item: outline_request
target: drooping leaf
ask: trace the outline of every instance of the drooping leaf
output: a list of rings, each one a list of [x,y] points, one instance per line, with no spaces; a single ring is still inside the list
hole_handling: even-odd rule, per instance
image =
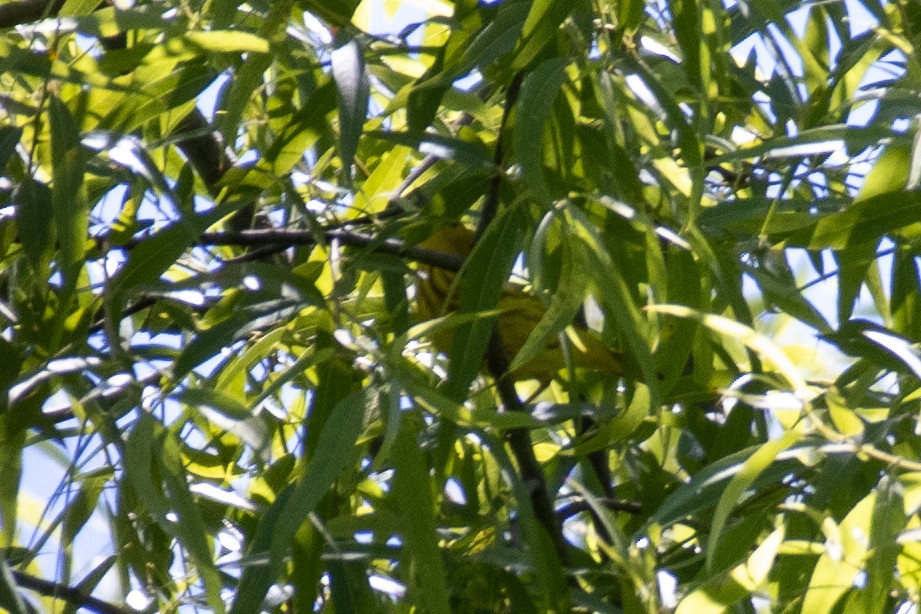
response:
[[[231,614],[246,614],[258,612],[267,591],[280,572],[295,533],[336,478],[355,456],[354,444],[361,430],[367,397],[362,391],[347,397],[338,405],[336,422],[326,424],[319,436],[315,452],[308,466],[299,480],[289,485],[261,519],[249,551],[250,555],[258,555],[268,557],[266,562],[248,567],[244,570],[235,599],[230,610]]]
[[[361,49],[353,38],[338,47],[331,53],[332,73],[339,96],[339,112],[340,156],[346,168],[350,168],[353,161],[366,116],[370,92],[370,88]]]

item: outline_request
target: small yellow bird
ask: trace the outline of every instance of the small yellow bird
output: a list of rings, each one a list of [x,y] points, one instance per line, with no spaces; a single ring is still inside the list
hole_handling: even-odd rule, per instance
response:
[[[513,287],[505,287],[498,301],[498,329],[507,359],[511,361],[523,347],[530,334],[544,316],[545,308],[540,299]],[[427,320],[456,312],[459,308],[458,288],[454,287],[456,272],[424,264],[420,269],[423,278],[417,283],[417,310],[420,317]],[[617,376],[624,374],[624,366],[621,356],[608,348],[590,330],[578,327],[578,343],[570,344],[569,353],[572,365],[577,368],[591,369]],[[558,338],[553,338],[539,354],[516,369],[512,374],[517,380],[536,379],[546,383],[555,378],[567,365],[565,354]],[[472,251],[474,238],[472,231],[461,225],[442,228],[418,246],[464,257]],[[452,329],[442,329],[432,335],[432,343],[440,352],[450,352],[452,345]]]

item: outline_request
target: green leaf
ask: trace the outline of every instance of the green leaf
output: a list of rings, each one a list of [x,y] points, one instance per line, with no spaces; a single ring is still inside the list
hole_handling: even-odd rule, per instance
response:
[[[688,516],[700,515],[702,511],[712,508],[730,480],[741,472],[747,460],[762,447],[753,446],[722,458],[695,473],[691,478],[668,496],[664,502],[647,520],[647,524],[655,523],[667,526]],[[802,443],[776,455],[776,459],[757,475],[750,488],[757,488],[762,485],[779,484],[785,478],[803,468],[803,462],[798,455],[814,451],[815,445],[811,443]],[[850,453],[848,450],[840,453]]]
[[[130,252],[128,260],[116,275],[111,284],[112,299],[117,312],[121,309],[129,291],[159,278],[198,238],[203,231],[223,217],[232,213],[235,209],[231,204],[226,203],[202,215],[191,215],[142,240]]]
[[[18,378],[22,369],[23,361],[23,357],[18,347],[0,336],[0,420],[9,408],[11,387]]]
[[[78,272],[83,263],[85,244],[88,234],[88,210],[82,187],[87,152],[81,146],[78,126],[67,106],[53,95],[49,103],[50,124],[51,128],[52,196],[57,242],[59,246],[59,263],[63,280],[63,294],[65,299],[76,285]]]
[[[190,554],[196,565],[204,585],[208,604],[215,612],[222,613],[226,611],[221,594],[221,580],[213,559],[212,550],[207,538],[209,533],[205,526],[200,512],[189,490],[188,476],[184,468],[184,461],[176,437],[173,433],[164,430],[156,434],[157,453],[154,457],[161,469],[166,486],[170,506],[179,520],[172,523],[174,534]]]
[[[421,420],[417,414],[405,414],[402,420],[401,429],[393,448],[393,458],[396,471],[392,495],[400,511],[401,525],[404,547],[403,560],[410,577],[410,588],[423,611],[436,613],[441,612],[447,614],[452,611],[446,587],[446,576],[437,540],[438,524],[434,513],[435,505],[432,496],[432,485],[425,459],[421,453],[418,441]]]
[[[887,611],[893,588],[893,570],[897,568],[897,559],[902,549],[898,541],[899,535],[906,526],[906,516],[901,483],[887,476],[883,478],[877,488],[877,496],[871,518],[871,528],[869,536],[870,555],[866,563],[867,578],[863,588],[859,594],[862,612],[866,614],[882,614]]]
[[[153,30],[167,34],[179,33],[183,30],[176,20],[171,19],[155,6],[136,6],[116,9],[110,6],[99,9],[99,4],[93,4],[94,10],[78,17],[72,21],[68,20],[59,25],[67,31],[66,27],[72,23],[75,30],[83,35],[98,37],[114,36],[121,32],[136,30]]]
[[[921,220],[921,191],[895,192],[876,195],[852,204],[844,211],[823,217],[818,222],[808,241],[808,247],[814,250],[855,248],[875,244],[885,235]]]
[[[360,4],[360,0],[306,0],[305,5],[307,10],[337,27],[343,27],[351,25],[351,19],[355,11]]]
[[[708,161],[712,165],[735,161],[755,159],[762,156],[770,158],[803,157],[831,153],[845,148],[849,152],[854,153],[879,145],[884,142],[907,142],[905,137],[892,133],[891,129],[871,125],[857,127],[840,124],[834,124],[803,130],[793,137],[780,137],[755,145],[727,152]]]
[[[518,41],[514,60],[512,64],[512,69],[517,71],[527,66],[540,52],[547,45],[555,42],[557,32],[561,23],[565,20],[572,8],[573,3],[567,0],[534,0],[522,27],[521,35]]]
[[[174,363],[171,375],[173,381],[179,381],[195,367],[219,354],[223,349],[228,348],[251,332],[289,321],[304,304],[297,296],[268,296],[264,293],[254,294],[248,293],[233,305],[233,310],[227,318],[201,331],[188,343]]]
[[[623,28],[626,34],[630,34],[638,29],[645,11],[646,3],[644,0],[621,0],[618,6],[618,21]]]
[[[530,11],[530,2],[522,0],[507,0],[499,5],[498,12],[476,36],[466,46],[462,54],[456,63],[447,62],[444,70],[453,77],[465,74],[476,68],[482,68],[515,48],[525,21]]]
[[[800,440],[803,436],[797,431],[787,431],[780,438],[770,441],[759,447],[745,461],[723,490],[715,509],[707,544],[707,566],[710,571],[715,571],[725,567],[719,559],[721,541],[724,536],[724,529],[730,514],[741,502],[745,493],[765,470],[773,464],[779,453],[787,449]]]
[[[819,614],[835,611],[835,605],[848,591],[853,589],[856,576],[861,573],[869,545],[865,537],[870,535],[873,522],[873,513],[876,507],[877,492],[871,492],[856,505],[851,510],[838,527],[831,518],[826,520],[827,526],[823,525],[826,536],[824,551],[814,568],[803,600],[802,611]]]
[[[413,85],[408,94],[406,104],[407,121],[410,132],[418,133],[424,131],[432,122],[445,94],[452,87],[450,82],[444,75],[438,75]]]
[[[573,242],[577,255],[583,262],[582,266],[592,277],[592,292],[616,323],[626,342],[626,349],[637,363],[644,382],[649,388],[651,399],[651,408],[659,405],[660,393],[658,383],[658,375],[649,346],[645,337],[647,325],[643,319],[617,263],[612,259],[595,227],[579,209],[567,208],[564,213],[570,235],[579,238]]]
[[[528,485],[524,484],[505,451],[503,444],[498,441],[491,441],[484,437],[486,447],[490,450],[503,474],[503,478],[510,486],[519,506],[519,525],[527,550],[521,560],[537,577],[536,589],[544,598],[546,612],[572,612],[572,606],[564,571],[550,536],[545,528],[538,520],[533,509]]]
[[[62,17],[69,17],[85,15],[91,13],[99,5],[93,1],[95,0],[66,0],[60,10],[58,15]]]
[[[265,421],[256,415],[255,409],[221,391],[202,388],[185,388],[170,396],[177,400],[197,409],[211,422],[223,430],[236,436],[255,452],[264,457],[267,453],[271,437],[268,426]]]
[[[217,53],[268,53],[270,49],[268,41],[261,37],[247,32],[228,30],[216,31],[195,31],[184,34],[184,40],[204,50]]]
[[[264,75],[272,63],[272,56],[268,54],[259,54],[246,61],[234,75],[231,83],[225,91],[221,105],[221,112],[216,118],[224,143],[233,142],[239,127],[240,121],[252,99],[253,93],[259,91],[262,85]]]
[[[483,313],[495,309],[505,283],[508,279],[513,263],[519,252],[522,227],[521,214],[517,208],[506,211],[494,220],[477,242],[465,265],[460,286],[460,307],[457,314]],[[484,354],[487,348],[497,318],[493,317],[478,318],[460,323],[454,332],[445,392],[451,398],[457,400],[466,397],[470,384],[482,368]]]
[[[682,53],[681,65],[685,70],[690,81],[702,92],[706,92],[702,82],[702,75],[709,73],[709,66],[702,66],[702,47],[706,42],[702,35],[699,12],[702,5],[694,0],[669,0],[669,7],[674,19],[674,32]]]
[[[370,91],[370,87],[361,49],[356,40],[350,39],[331,52],[332,73],[339,96],[339,113],[340,155],[344,167],[349,170],[353,162],[367,113]]]
[[[405,132],[371,130],[365,133],[365,137],[380,139],[399,145],[411,146],[424,155],[432,155],[439,158],[450,160],[476,168],[487,168],[491,169],[494,165],[492,157],[486,149],[480,145],[454,137],[433,133],[416,134]]]
[[[628,68],[639,76],[661,106],[668,120],[670,127],[677,132],[678,140],[683,160],[689,169],[697,173],[702,172],[703,154],[701,143],[696,132],[675,98],[659,77],[648,69],[644,64],[629,57],[627,63]]]
[[[539,200],[546,204],[552,203],[552,196],[548,187],[543,169],[544,151],[544,124],[549,116],[560,88],[566,79],[565,69],[567,60],[563,58],[555,58],[541,63],[524,79],[519,96],[518,109],[513,135],[514,150],[522,166],[522,172],[525,182],[535,193]]]
[[[54,228],[53,224],[54,214],[52,191],[43,183],[28,179],[19,186],[15,193],[17,205],[16,226],[25,254],[33,268],[37,277],[44,278],[46,269],[50,261],[53,246]]]
[[[583,456],[604,449],[608,449],[615,444],[631,437],[643,423],[649,415],[651,404],[649,387],[641,383],[636,383],[634,392],[629,398],[626,408],[621,411],[612,419],[604,423],[592,436],[573,447],[569,453],[578,456]]]
[[[18,504],[22,473],[22,457],[26,439],[26,428],[17,417],[13,411],[0,415],[0,519],[3,531],[0,537],[0,546],[8,547],[14,544],[18,528]]]
[[[17,585],[5,558],[0,557],[0,607],[10,614],[31,614],[32,610],[28,608],[19,593]]]
[[[125,446],[125,476],[144,507],[150,511],[162,529],[177,539],[188,552],[195,563],[204,585],[208,604],[218,612],[224,612],[225,608],[220,595],[220,582],[207,539],[207,532],[188,487],[187,475],[183,467],[183,460],[174,435],[167,431],[148,414],[143,413],[129,436]],[[170,513],[175,513],[179,521],[170,520]]]
[[[375,612],[382,611],[370,587],[364,561],[346,561],[338,559],[332,559],[324,562],[329,574],[331,598],[331,603],[336,612],[358,612],[371,614]]]
[[[516,356],[511,357],[510,372],[527,363],[545,349],[552,338],[557,338],[574,321],[585,299],[584,292],[589,282],[589,276],[580,265],[582,261],[574,261],[568,244],[564,243],[563,269],[560,279],[540,320],[534,327]]]
[[[855,204],[877,196],[899,192],[905,189],[908,181],[910,168],[913,163],[912,156],[912,148],[907,144],[895,144],[888,147],[881,153],[874,163],[872,168],[865,178],[857,195],[854,200]]]
[[[14,153],[23,133],[22,128],[10,126],[0,126],[0,173],[6,168],[7,164]]]
[[[300,479],[286,488],[261,519],[247,554],[253,558],[267,556],[267,562],[248,566],[242,574],[230,614],[255,614],[259,612],[266,593],[280,573],[296,532],[338,476],[355,457],[355,443],[362,429],[363,417],[368,399],[365,392],[361,391],[347,397],[340,402],[335,412],[336,420],[327,423],[320,434],[314,455]]]
[[[101,494],[104,488],[111,478],[111,473],[104,475],[97,475],[86,477],[75,496],[69,499],[62,526],[61,541],[65,547],[71,547],[75,538],[96,509]]]

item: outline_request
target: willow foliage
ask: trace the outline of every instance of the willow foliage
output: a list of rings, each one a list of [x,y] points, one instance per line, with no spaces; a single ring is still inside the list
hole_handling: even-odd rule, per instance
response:
[[[913,0],[577,0],[154,1],[106,2],[14,0],[0,5],[0,608],[8,611],[423,612],[907,612],[921,599],[921,407],[921,276],[918,269],[921,170],[916,119],[921,111],[921,12]],[[525,362],[578,349],[573,322],[624,362],[617,374],[571,362],[548,386],[506,375]],[[509,357],[491,338],[510,278],[541,303],[530,334]],[[448,271],[457,299],[445,316],[422,321],[414,307],[419,263]],[[477,230],[476,246],[466,259],[414,247],[458,221]]]

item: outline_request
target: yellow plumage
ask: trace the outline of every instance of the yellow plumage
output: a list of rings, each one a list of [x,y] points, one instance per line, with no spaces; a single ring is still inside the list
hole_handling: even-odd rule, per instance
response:
[[[524,345],[530,334],[544,316],[545,308],[540,299],[508,286],[503,291],[498,302],[498,329],[508,360],[512,360]],[[427,320],[456,312],[459,307],[458,289],[454,285],[456,274],[452,271],[426,265],[420,267],[421,278],[417,285],[417,307],[420,317]],[[574,367],[592,369],[618,376],[624,374],[624,366],[620,356],[608,348],[589,330],[580,327],[576,342],[569,344],[569,355]],[[559,339],[553,338],[539,354],[516,369],[512,375],[517,379],[536,379],[547,382],[568,366]],[[440,230],[419,246],[425,248],[465,257],[472,251],[474,234],[464,226],[452,226]],[[439,351],[449,352],[452,345],[452,329],[443,329],[432,334],[432,342]]]

